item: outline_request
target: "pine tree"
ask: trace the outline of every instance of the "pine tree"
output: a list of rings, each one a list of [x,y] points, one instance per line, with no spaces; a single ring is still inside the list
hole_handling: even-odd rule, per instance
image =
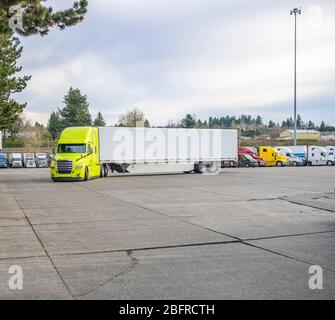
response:
[[[320,131],[322,132],[326,131],[326,126],[324,121],[322,121],[320,127]]]
[[[94,126],[101,127],[105,127],[106,125],[106,123],[101,113],[102,112],[98,112],[96,119],[94,121]]]
[[[12,94],[21,92],[26,88],[27,82],[30,80],[31,76],[16,77],[15,74],[21,71],[21,67],[17,67],[17,61],[21,56],[22,52],[22,48],[18,39],[12,37],[12,34],[0,34],[0,130],[8,129],[9,126],[17,120],[26,106],[26,103],[21,104],[15,101],[11,96]]]
[[[80,126],[92,126],[92,120],[91,116],[89,112],[89,104],[87,101],[87,95],[82,95],[79,89],[74,89],[71,87],[64,99],[63,103],[66,105],[63,109],[58,109],[61,119],[62,124],[62,128]]]
[[[194,128],[196,124],[196,121],[195,116],[190,115],[192,114],[187,114],[184,119],[181,120],[182,127],[187,128]]]
[[[59,113],[57,112],[52,112],[49,119],[47,128],[49,132],[54,140],[58,137],[61,132],[62,128],[62,124]]]
[[[62,30],[67,27],[72,26],[82,21],[87,11],[88,1],[84,0],[76,1],[71,8],[61,11],[54,12],[52,7],[47,7],[43,4],[48,0],[8,0],[0,2],[0,33],[11,33],[10,24],[11,20],[16,20],[17,13],[13,9],[10,13],[10,8],[15,5],[21,6],[23,12],[22,17],[22,23],[23,31],[17,28],[16,32],[24,36],[28,36],[34,34],[47,35],[51,27],[57,27]]]

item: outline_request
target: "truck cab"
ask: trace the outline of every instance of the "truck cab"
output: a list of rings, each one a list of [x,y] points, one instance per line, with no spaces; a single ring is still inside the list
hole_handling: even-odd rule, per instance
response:
[[[0,168],[7,168],[7,157],[6,153],[0,153]]]
[[[242,167],[257,167],[258,165],[257,161],[250,155],[248,154],[239,154],[239,166]]]
[[[271,147],[265,146],[260,146],[259,149],[259,156],[266,159],[266,166],[279,166],[277,167],[285,166],[288,164],[288,160],[286,156],[281,155],[277,150]]]
[[[325,148],[317,146],[308,146],[307,155],[307,164],[310,165],[330,165],[331,160],[327,158],[327,151]]]
[[[35,159],[36,161],[36,167],[39,168],[47,168],[48,166],[47,156],[46,153],[36,153]]]
[[[290,148],[286,147],[277,147],[275,148],[281,156],[286,156],[291,166],[301,166],[305,165],[305,162],[303,158],[295,156]]]
[[[8,164],[9,162],[9,167],[14,168],[22,168],[22,157],[20,153],[12,153],[9,155],[9,159]]]
[[[36,168],[35,156],[34,153],[24,153],[23,156],[23,167],[28,168]]]
[[[258,166],[262,166],[262,167],[266,166],[266,162],[264,158],[257,156],[255,151],[251,148],[242,146],[238,148],[238,153],[239,155],[243,154],[247,154],[251,156],[253,159],[257,161],[258,165]]]
[[[101,176],[102,174],[102,168],[100,165],[98,135],[98,128],[90,127],[72,127],[70,128],[66,128],[62,133],[58,142],[57,151],[50,166],[51,179],[54,181],[64,181],[68,180],[72,181],[85,180]]]

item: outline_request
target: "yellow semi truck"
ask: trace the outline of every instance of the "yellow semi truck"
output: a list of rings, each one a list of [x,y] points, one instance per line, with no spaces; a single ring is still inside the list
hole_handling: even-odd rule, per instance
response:
[[[238,137],[237,130],[212,129],[142,128],[99,127],[71,127],[63,131],[58,142],[56,155],[51,156],[50,174],[53,181],[60,181],[87,180],[93,178],[107,176],[109,171],[121,173],[155,173],[178,172],[214,173],[219,172],[222,162],[238,162],[237,143]]]
[[[271,147],[265,146],[259,146],[258,149],[258,155],[266,160],[266,166],[277,166],[279,167],[288,165],[289,161],[287,157],[282,155],[275,149]]]

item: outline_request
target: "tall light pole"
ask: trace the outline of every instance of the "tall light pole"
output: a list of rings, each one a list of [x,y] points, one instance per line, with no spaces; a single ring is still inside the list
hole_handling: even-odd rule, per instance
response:
[[[294,144],[296,147],[297,143],[297,110],[296,106],[297,94],[296,95],[297,87],[297,78],[296,73],[297,65],[296,67],[297,57],[297,31],[297,14],[301,14],[301,9],[295,8],[294,9],[290,11],[290,15],[294,15],[295,23],[295,36],[294,41],[295,39],[294,50]]]

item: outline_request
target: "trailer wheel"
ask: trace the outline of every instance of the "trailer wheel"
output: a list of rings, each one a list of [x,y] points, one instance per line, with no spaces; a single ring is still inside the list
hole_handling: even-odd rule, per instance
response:
[[[85,167],[85,172],[84,181],[87,181],[89,176],[89,172],[87,167]]]
[[[328,160],[326,164],[328,165],[326,166],[333,166],[333,162],[330,160]]]
[[[209,173],[214,173],[218,171],[219,169],[219,168],[216,162],[213,162],[209,163],[206,167],[206,172]]]
[[[204,174],[206,171],[206,165],[204,163],[200,162],[199,164],[195,164],[194,171],[199,174]]]
[[[282,165],[283,165],[281,161],[278,161],[276,164],[277,167],[282,167]]]

